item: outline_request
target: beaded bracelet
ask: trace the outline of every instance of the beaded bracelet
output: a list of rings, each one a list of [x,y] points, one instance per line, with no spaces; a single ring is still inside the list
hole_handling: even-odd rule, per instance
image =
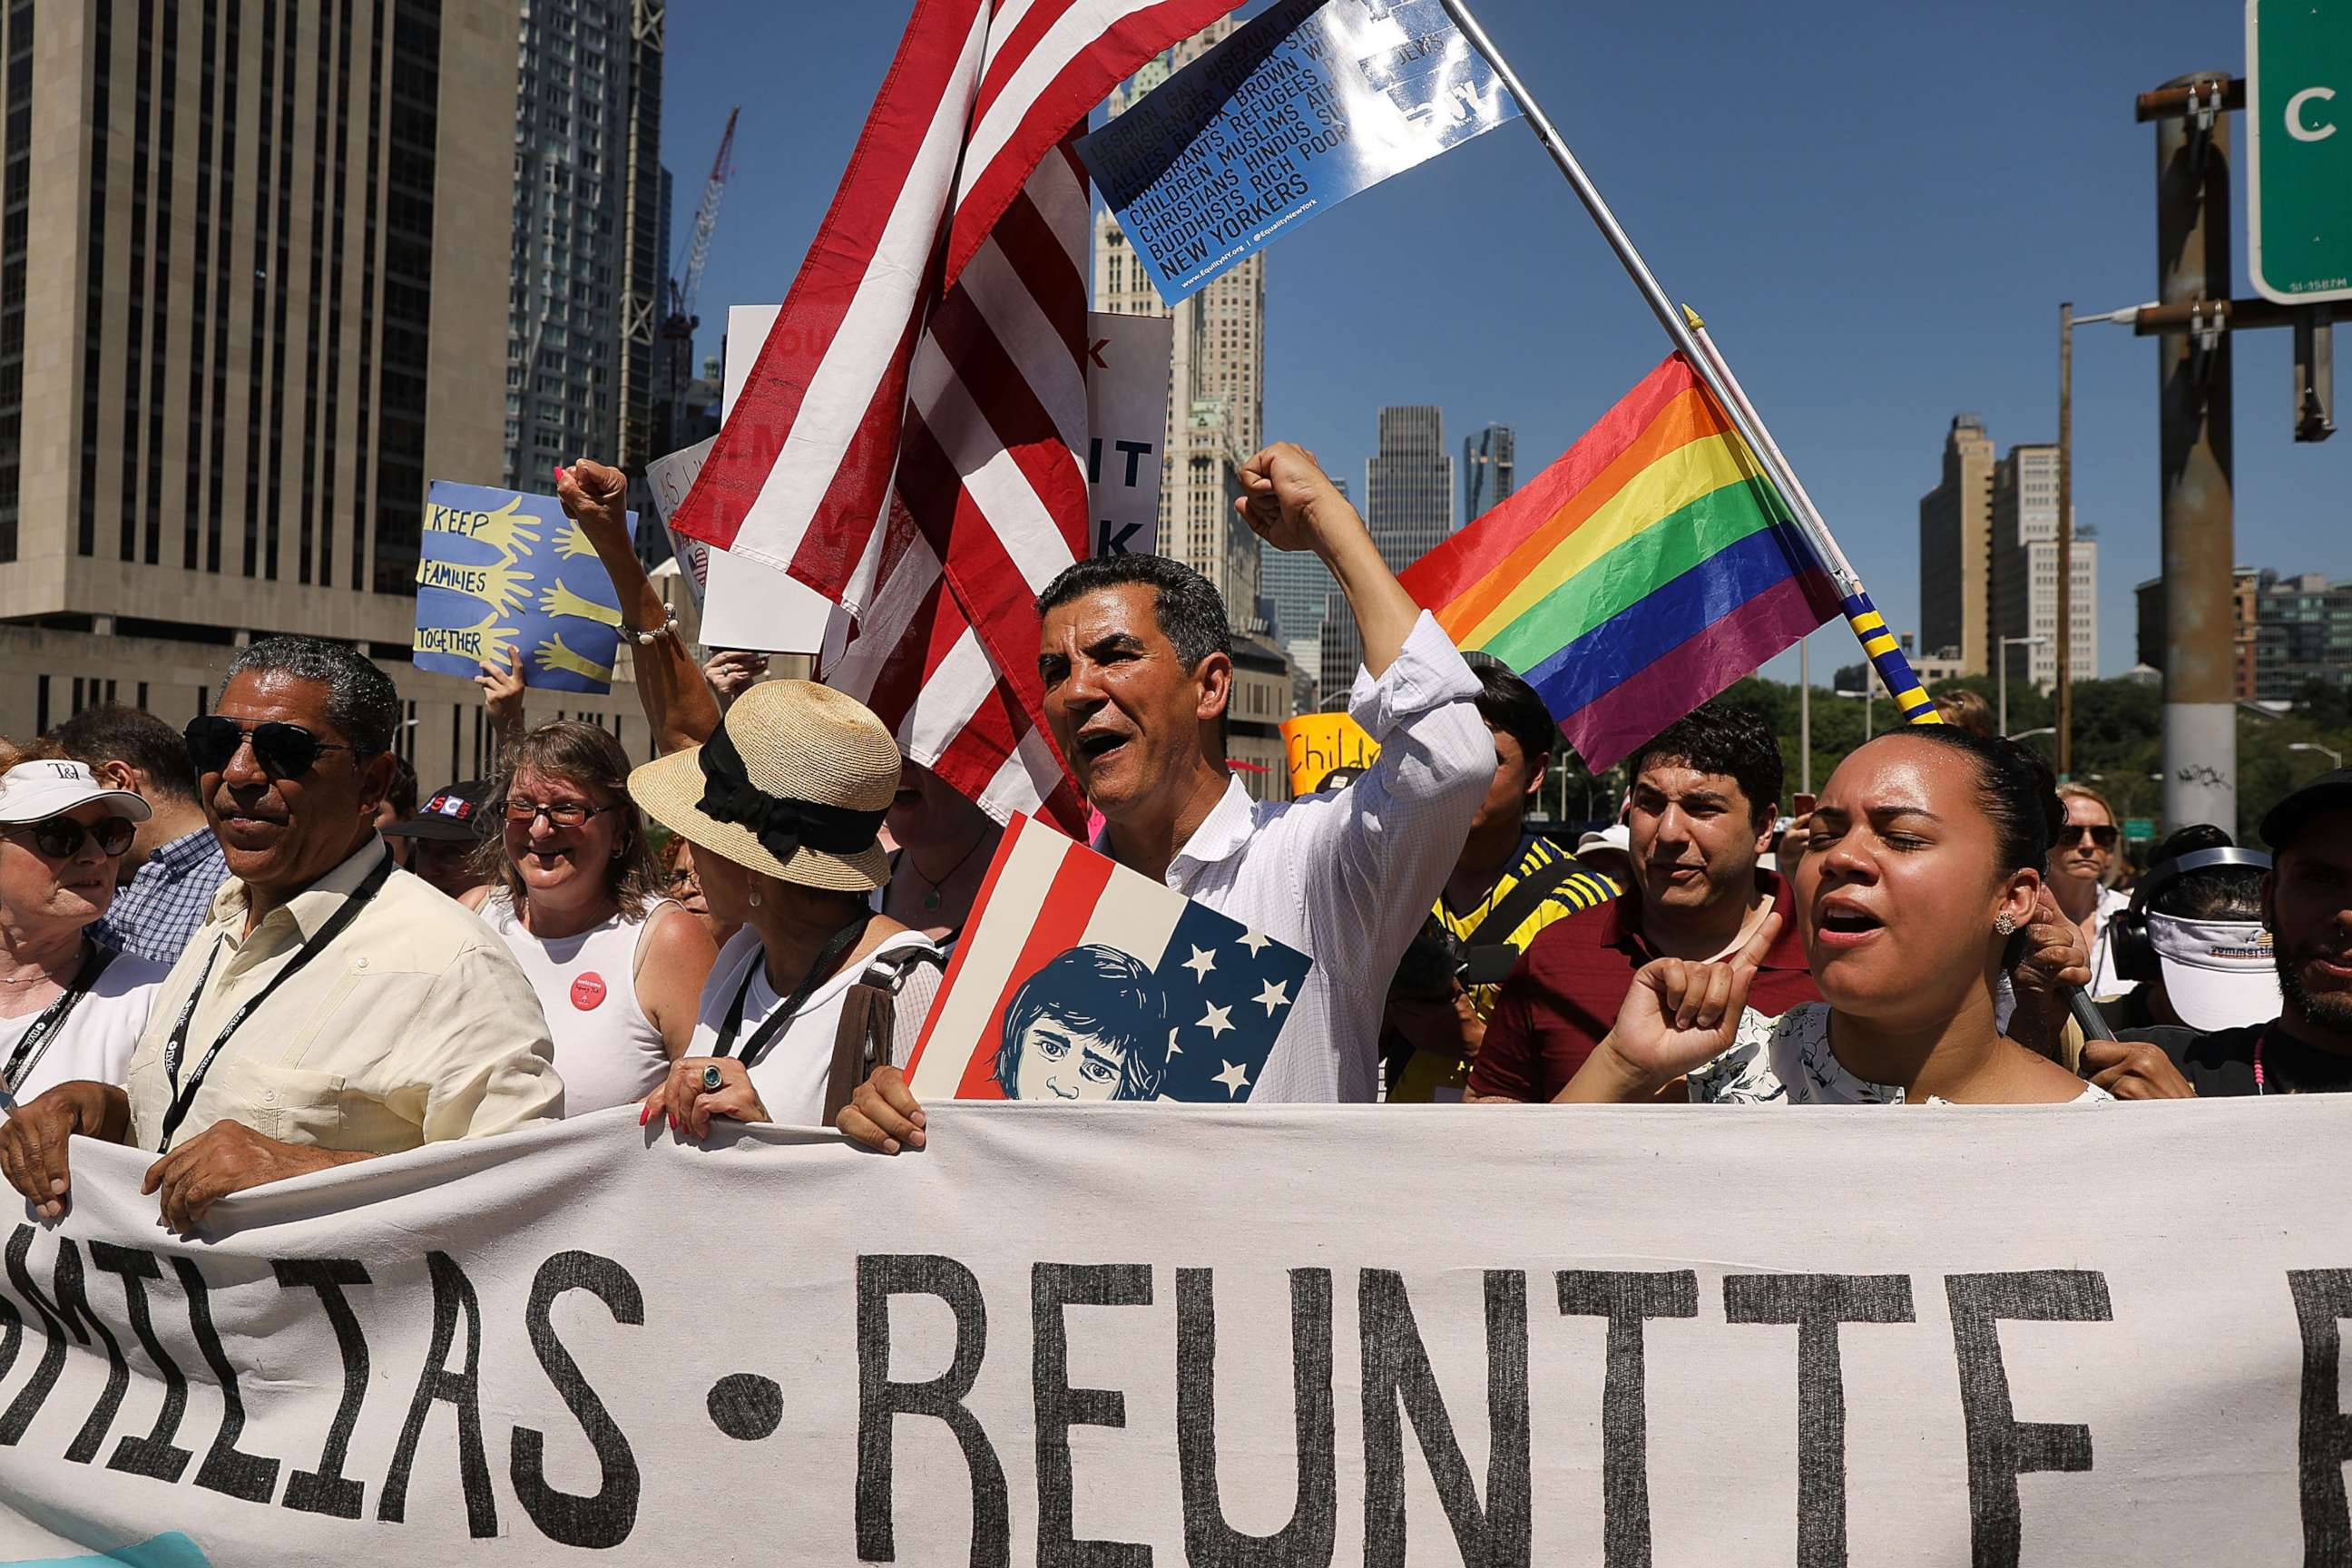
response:
[[[633,631],[631,634],[640,647],[650,647],[665,635],[676,635],[677,623],[675,608],[666,608],[665,623],[661,626],[649,630]]]

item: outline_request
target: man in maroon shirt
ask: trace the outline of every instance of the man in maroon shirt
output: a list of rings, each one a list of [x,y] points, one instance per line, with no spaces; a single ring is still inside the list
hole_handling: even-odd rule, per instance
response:
[[[1671,726],[1633,755],[1629,823],[1633,879],[1618,900],[1557,921],[1534,939],[1503,986],[1468,1082],[1466,1101],[1548,1102],[1557,1095],[1609,1031],[1636,971],[1659,956],[1708,962],[1736,951],[1775,908],[1783,915],[1780,932],[1756,977],[1748,1005],[1769,1016],[1819,996],[1811,977],[1787,881],[1758,865],[1771,841],[1783,773],[1778,739],[1760,716],[1735,705],[1710,703]]]

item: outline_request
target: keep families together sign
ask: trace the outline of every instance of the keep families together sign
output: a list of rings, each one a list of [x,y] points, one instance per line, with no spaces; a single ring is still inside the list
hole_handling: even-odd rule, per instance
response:
[[[0,1242],[0,1557],[163,1563],[638,1561],[961,1563],[2341,1563],[2351,1550],[2341,1323],[2352,1311],[2352,1212],[2340,1174],[2347,1108],[2317,1099],[2135,1107],[1812,1110],[937,1106],[927,1152],[887,1160],[819,1131],[731,1127],[707,1146],[641,1131],[625,1111],[350,1166],[226,1199],[196,1244],[159,1232],[138,1152],[77,1142],[73,1208],[58,1225],[14,1224]]]

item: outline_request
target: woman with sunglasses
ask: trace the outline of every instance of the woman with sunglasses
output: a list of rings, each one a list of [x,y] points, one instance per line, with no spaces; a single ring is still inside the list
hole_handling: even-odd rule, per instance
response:
[[[1803,842],[1790,845],[1794,910],[1822,1001],[1768,1018],[1743,1007],[1754,970],[1780,928],[1775,914],[1732,961],[1701,963],[1663,959],[1639,971],[1612,1031],[1559,1097],[1564,1102],[1685,1098],[1712,1103],[1869,1104],[2089,1102],[2113,1098],[2001,1032],[1995,1019],[1997,983],[2031,937],[2060,808],[2044,770],[2021,747],[1945,725],[1898,730],[1850,752],[1823,787]]]
[[[490,882],[464,898],[505,942],[537,993],[554,1042],[556,1068],[564,1080],[566,1116],[638,1103],[661,1082],[692,1039],[701,989],[717,952],[704,926],[676,900],[661,896],[659,872],[640,816],[625,793],[630,761],[616,738],[588,723],[559,721],[529,731],[506,747],[502,777],[489,796],[501,815],[503,833],[484,844],[478,864]]]
[[[2112,997],[2131,990],[2138,982],[2125,979],[2117,973],[2109,926],[2113,915],[2129,907],[2129,896],[2115,887],[2119,836],[2118,820],[2105,796],[2086,786],[2071,783],[2057,789],[2066,814],[2046,868],[2048,887],[2059,911],[2081,931],[2084,949],[2090,955],[2093,978],[2087,989],[2093,997]]]
[[[121,1084],[167,966],[100,947],[87,932],[112,903],[123,854],[151,809],[137,794],[103,787],[82,763],[28,755],[0,742],[0,1084],[12,1108],[60,1083],[84,1080]]]
[[[696,868],[691,841],[674,834],[669,839],[664,855],[667,893],[702,923],[716,948],[723,948],[741,928],[740,923],[721,919],[711,911]]]

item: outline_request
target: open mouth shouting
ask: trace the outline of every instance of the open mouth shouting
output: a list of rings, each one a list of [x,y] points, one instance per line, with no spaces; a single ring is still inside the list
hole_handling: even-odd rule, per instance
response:
[[[1815,905],[1817,944],[1835,952],[1847,952],[1867,946],[1885,930],[1883,919],[1853,895],[1832,894],[1818,900]]]

